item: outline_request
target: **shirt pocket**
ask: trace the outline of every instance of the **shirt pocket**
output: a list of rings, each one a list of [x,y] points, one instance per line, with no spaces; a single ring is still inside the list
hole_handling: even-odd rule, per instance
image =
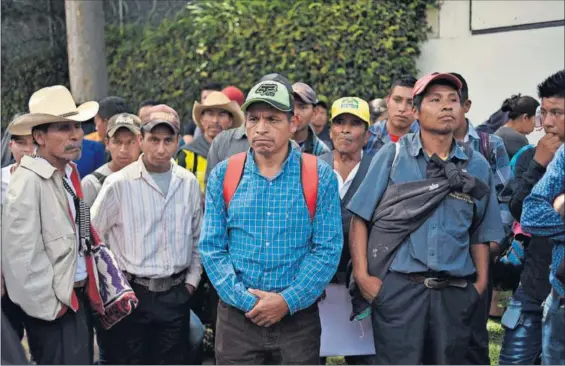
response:
[[[444,213],[442,220],[445,232],[458,239],[468,238],[469,234],[469,229],[471,228],[474,212],[474,201],[470,196],[455,192],[448,195],[442,204]]]

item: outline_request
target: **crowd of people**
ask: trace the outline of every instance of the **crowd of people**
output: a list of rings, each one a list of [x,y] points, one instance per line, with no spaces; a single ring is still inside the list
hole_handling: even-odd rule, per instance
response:
[[[565,226],[564,222],[565,164],[565,69],[539,82],[537,98],[513,94],[485,124],[475,127],[466,117],[472,105],[469,84],[459,73],[430,73],[417,80],[409,75],[393,81],[385,97],[368,102],[356,96],[343,96],[330,103],[305,82],[291,83],[283,74],[265,74],[246,94],[235,86],[205,85],[193,107],[192,118],[186,123],[166,101],[144,100],[135,112],[124,98],[113,96],[77,106],[70,91],[61,85],[42,88],[29,98],[29,111],[15,115],[3,137],[11,157],[2,169],[2,362],[27,362],[17,346],[26,333],[32,360],[38,364],[93,364],[96,337],[99,364],[202,364],[205,327],[212,329],[216,364],[324,364],[327,356],[344,356],[347,364],[490,364],[487,324],[492,300],[500,289],[513,291],[501,321],[505,331],[499,364],[565,364]],[[525,137],[537,128],[546,132],[535,147]]]

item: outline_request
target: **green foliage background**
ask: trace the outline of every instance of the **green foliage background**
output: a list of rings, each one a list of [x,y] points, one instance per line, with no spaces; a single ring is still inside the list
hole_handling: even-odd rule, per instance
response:
[[[313,86],[319,95],[327,97],[330,101],[345,95],[354,95],[367,99],[385,95],[391,81],[402,74],[416,74],[416,59],[419,54],[419,45],[426,39],[427,31],[425,12],[428,6],[437,6],[437,0],[363,0],[357,1],[335,0],[294,0],[290,1],[228,0],[220,1],[203,0],[190,3],[172,19],[165,19],[157,27],[132,25],[109,25],[106,29],[106,48],[111,94],[125,97],[134,105],[145,99],[159,99],[176,108],[185,120],[190,117],[193,100],[199,98],[199,86],[211,80],[240,87],[245,92],[264,74],[275,72],[283,73],[292,81],[303,81]],[[26,80],[40,69],[48,73],[49,85],[57,83],[68,84],[68,72],[55,57],[50,61],[28,69],[35,70],[18,81]],[[26,107],[27,100],[33,91],[27,85],[15,94],[5,93],[3,82],[2,89],[3,122],[6,115]]]

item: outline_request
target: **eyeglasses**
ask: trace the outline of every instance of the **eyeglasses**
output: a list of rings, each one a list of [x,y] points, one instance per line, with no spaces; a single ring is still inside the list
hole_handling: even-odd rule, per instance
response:
[[[537,131],[541,131],[543,128],[543,124],[541,112],[541,106],[538,106],[535,113],[535,128]]]

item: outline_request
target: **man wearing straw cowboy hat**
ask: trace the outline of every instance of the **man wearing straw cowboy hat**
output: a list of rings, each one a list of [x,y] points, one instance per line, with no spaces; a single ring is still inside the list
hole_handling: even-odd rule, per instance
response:
[[[232,128],[236,128],[242,125],[244,118],[243,114],[237,102],[231,100],[223,92],[212,91],[202,103],[196,102],[193,109],[193,119],[202,132],[194,140],[180,148],[176,158],[178,164],[195,174],[199,182],[202,193],[205,189],[205,185],[204,181],[207,165],[207,157],[211,144],[215,137],[225,130]]]
[[[64,86],[54,86],[41,89],[33,94],[29,101],[30,112],[14,120],[11,133],[18,134],[31,133],[37,147],[36,156],[23,156],[19,167],[14,173],[8,186],[3,209],[2,254],[2,268],[8,293],[13,301],[27,314],[24,320],[31,354],[38,364],[92,364],[92,329],[90,320],[91,304],[101,304],[96,277],[93,273],[92,257],[83,256],[84,248],[79,247],[79,231],[76,224],[77,216],[83,214],[84,209],[78,197],[82,196],[79,177],[76,166],[72,161],[80,158],[83,133],[80,123],[93,117],[98,112],[98,102],[88,102],[77,107],[70,92]]]

